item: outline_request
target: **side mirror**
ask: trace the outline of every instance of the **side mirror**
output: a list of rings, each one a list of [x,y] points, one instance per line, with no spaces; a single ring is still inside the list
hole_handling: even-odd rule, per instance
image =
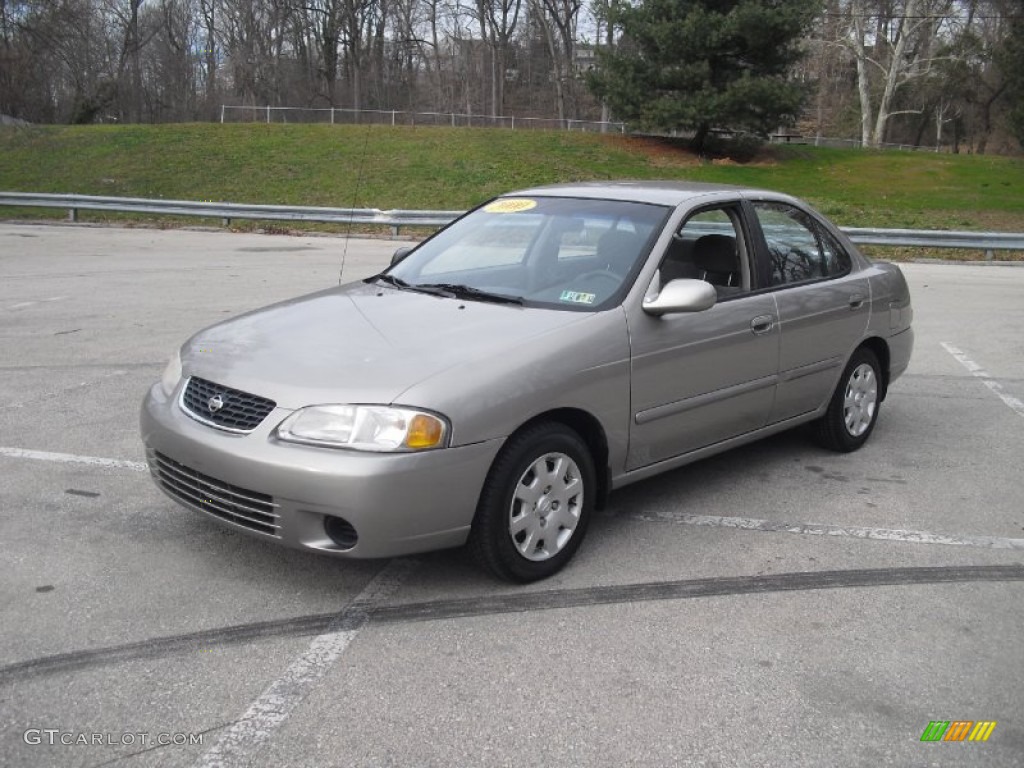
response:
[[[397,249],[394,253],[391,259],[390,265],[395,266],[407,257],[412,251],[414,247],[408,246],[404,246]]]
[[[668,282],[657,295],[644,300],[642,307],[644,312],[655,317],[671,313],[700,312],[710,308],[717,302],[717,293],[712,285],[702,280],[692,279],[679,279]]]

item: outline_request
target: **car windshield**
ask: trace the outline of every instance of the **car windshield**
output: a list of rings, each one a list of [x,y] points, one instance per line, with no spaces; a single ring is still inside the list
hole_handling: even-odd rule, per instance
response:
[[[387,272],[385,279],[397,288],[449,295],[468,300],[495,301],[580,311],[601,310],[621,300],[652,246],[671,209],[662,206],[619,201],[531,196],[500,198],[482,206],[429,239]]]

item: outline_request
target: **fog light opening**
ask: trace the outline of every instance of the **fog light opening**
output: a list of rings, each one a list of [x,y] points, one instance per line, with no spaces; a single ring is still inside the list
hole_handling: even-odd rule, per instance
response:
[[[358,536],[354,527],[346,520],[339,517],[325,516],[324,521],[324,529],[329,538],[341,549],[350,549],[354,547],[358,540]]]

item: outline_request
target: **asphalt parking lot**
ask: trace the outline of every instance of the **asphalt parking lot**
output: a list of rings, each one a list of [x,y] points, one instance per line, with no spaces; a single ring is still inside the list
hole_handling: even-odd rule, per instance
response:
[[[175,505],[156,490],[142,466],[138,405],[175,347],[203,325],[274,301],[336,284],[343,253],[345,281],[378,272],[397,244],[382,240],[0,224],[0,765],[7,766],[908,766],[1020,766],[1024,760],[1024,480],[1024,268],[907,264],[915,308],[916,351],[909,371],[891,390],[872,439],[861,452],[842,456],[821,451],[799,432],[784,434],[615,492],[572,564],[555,578],[525,588],[495,583],[458,551],[383,562],[348,562],[284,550],[223,529]],[[996,721],[988,742],[928,743],[919,740],[930,721]]]

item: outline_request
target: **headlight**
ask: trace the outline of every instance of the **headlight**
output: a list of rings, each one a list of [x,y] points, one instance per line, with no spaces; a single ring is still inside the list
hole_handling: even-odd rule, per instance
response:
[[[296,411],[277,427],[278,439],[304,444],[378,452],[409,452],[444,447],[449,433],[447,422],[434,414],[412,409],[380,406],[338,404],[311,406]]]
[[[182,375],[182,368],[180,356],[180,352],[176,351],[172,356],[164,370],[161,380],[161,386],[166,396],[171,397]]]

